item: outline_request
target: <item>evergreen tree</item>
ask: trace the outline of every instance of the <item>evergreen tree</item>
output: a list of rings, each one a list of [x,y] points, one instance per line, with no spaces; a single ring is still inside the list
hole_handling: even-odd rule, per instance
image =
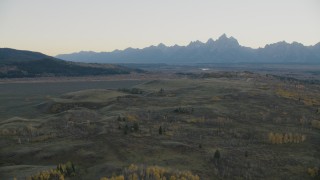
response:
[[[139,125],[136,121],[133,125],[134,132],[135,130],[137,132],[139,129]]]
[[[159,129],[159,133],[161,136],[163,131],[161,125]]]
[[[125,135],[129,133],[128,132],[129,128],[127,124],[126,125],[124,129],[124,133]]]
[[[216,150],[214,154],[214,159],[215,159],[219,160],[221,155],[220,156],[220,151],[218,150]]]

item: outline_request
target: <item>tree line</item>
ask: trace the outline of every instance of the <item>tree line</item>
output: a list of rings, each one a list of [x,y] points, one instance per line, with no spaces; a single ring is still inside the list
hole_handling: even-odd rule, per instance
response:
[[[268,141],[273,144],[278,144],[295,143],[301,143],[305,141],[306,139],[306,135],[301,134],[297,133],[278,133],[270,132],[268,135]]]

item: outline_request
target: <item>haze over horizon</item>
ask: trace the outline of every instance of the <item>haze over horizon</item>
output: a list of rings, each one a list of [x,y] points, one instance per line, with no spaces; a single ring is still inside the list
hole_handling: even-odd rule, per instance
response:
[[[174,1],[165,0],[160,2],[153,2],[145,0],[131,1],[103,1],[99,0],[89,1],[50,1],[32,0],[28,1],[10,0],[2,0],[0,4],[0,47],[14,48],[41,52],[53,56],[60,54],[84,51],[112,51],[116,49],[125,49],[129,47],[142,48],[163,43],[168,46],[179,45],[186,45],[193,41],[198,40],[205,42],[210,38],[216,39],[225,33],[236,38],[241,45],[254,48],[263,47],[267,44],[283,41],[290,43],[294,41],[307,45],[314,45],[320,41],[320,10],[320,1],[314,0],[299,1],[285,0],[280,2],[275,0],[264,2],[258,2],[251,0],[247,0],[239,2],[230,0],[224,1],[184,1],[180,0]]]

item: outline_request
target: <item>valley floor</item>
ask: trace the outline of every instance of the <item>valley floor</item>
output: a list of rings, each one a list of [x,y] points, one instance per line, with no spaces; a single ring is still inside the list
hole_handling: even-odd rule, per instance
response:
[[[0,88],[0,147],[0,171],[1,179],[22,179],[48,169],[55,169],[58,164],[70,161],[75,165],[75,175],[66,175],[66,179],[97,179],[119,175],[126,175],[131,163],[140,166],[158,166],[170,169],[170,172],[179,171],[189,171],[203,179],[312,179],[316,168],[320,168],[320,85],[306,81],[244,71],[212,72],[190,71],[183,73],[156,73],[125,76],[96,77],[73,79],[31,79],[24,81],[20,79],[9,82],[1,79]]]

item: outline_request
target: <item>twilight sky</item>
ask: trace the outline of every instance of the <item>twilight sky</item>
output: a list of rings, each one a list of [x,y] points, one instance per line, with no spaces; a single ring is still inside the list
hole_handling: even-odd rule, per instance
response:
[[[216,39],[224,33],[237,39],[241,45],[257,48],[263,47],[267,44],[284,40],[288,42],[296,41],[308,45],[313,45],[320,41],[320,0],[267,0],[263,1],[251,0],[122,0],[0,0],[0,47],[6,47],[43,52],[50,55],[75,52],[83,50],[102,51],[111,51],[117,49],[124,49],[128,47],[140,48],[161,43],[168,45],[186,45],[191,41],[199,40],[204,42],[211,38]]]

